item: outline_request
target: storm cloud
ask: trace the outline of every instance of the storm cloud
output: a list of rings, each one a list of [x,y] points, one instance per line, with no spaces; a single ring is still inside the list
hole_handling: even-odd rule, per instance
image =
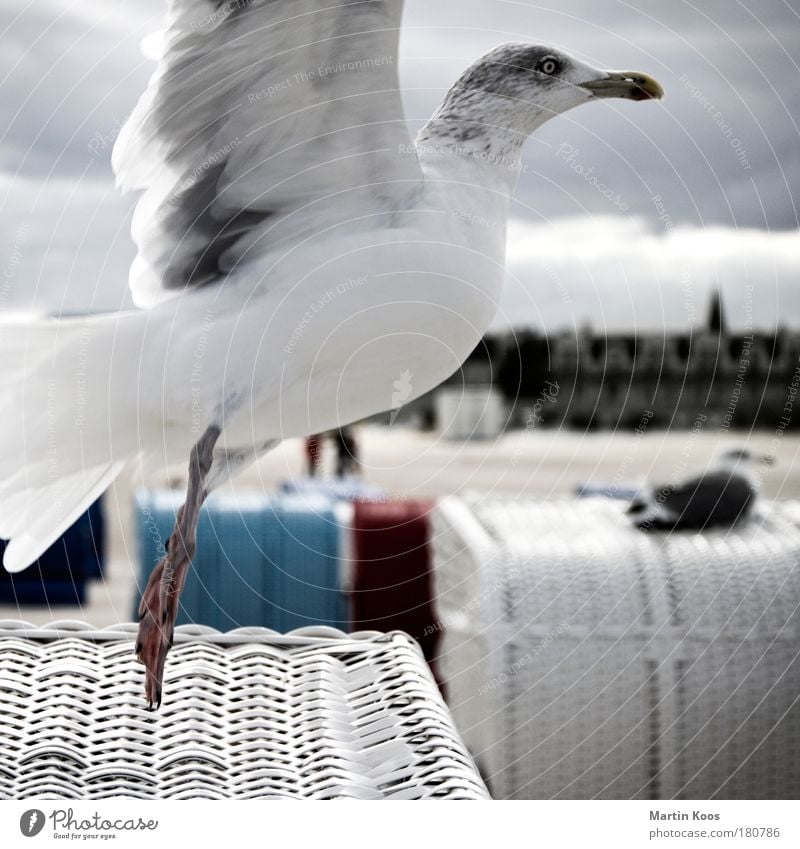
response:
[[[559,326],[589,319],[610,325],[684,325],[698,318],[687,306],[688,290],[698,310],[712,287],[722,286],[735,319],[746,285],[761,286],[758,323],[800,322],[800,306],[791,289],[798,278],[798,189],[800,185],[800,68],[800,16],[796,2],[709,0],[697,6],[681,0],[632,4],[610,0],[562,0],[552,8],[520,0],[461,0],[456,4],[407,0],[400,67],[409,123],[418,130],[464,67],[501,41],[531,41],[551,44],[599,67],[646,70],[662,81],[668,96],[659,105],[607,101],[583,107],[547,124],[525,147],[509,242],[510,276],[503,311],[538,325]],[[7,269],[0,307],[67,311],[127,307],[127,268],[133,255],[128,229],[133,199],[117,196],[108,159],[115,137],[153,69],[140,52],[141,38],[161,25],[162,0],[106,4],[91,0],[6,0],[0,12],[3,51],[0,56],[0,265]]]

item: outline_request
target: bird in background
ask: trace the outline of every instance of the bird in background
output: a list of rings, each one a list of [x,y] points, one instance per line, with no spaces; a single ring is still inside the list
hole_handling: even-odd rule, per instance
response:
[[[627,512],[638,528],[645,531],[656,530],[664,531],[683,530],[699,531],[715,527],[730,526],[748,517],[755,507],[760,487],[759,466],[773,464],[772,455],[758,455],[746,447],[723,451],[707,470],[678,482],[646,487],[631,503]]]
[[[608,98],[648,102],[662,97],[662,87],[647,73],[603,70],[542,44],[509,43],[495,48],[465,71],[413,142],[403,112],[396,67],[403,0],[240,0],[170,0],[163,34],[147,45],[157,64],[153,77],[116,140],[112,162],[121,190],[142,192],[131,227],[138,254],[129,273],[136,311],[2,326],[4,420],[0,426],[0,536],[10,539],[3,563],[13,573],[26,568],[83,513],[129,463],[146,473],[189,460],[188,490],[164,555],[143,590],[136,654],[146,667],[145,694],[151,706],[161,703],[163,676],[181,594],[195,548],[199,511],[208,494],[284,439],[319,433],[386,411],[394,392],[411,402],[455,373],[480,340],[497,312],[504,277],[507,218],[525,141],[540,125],[575,107]]]

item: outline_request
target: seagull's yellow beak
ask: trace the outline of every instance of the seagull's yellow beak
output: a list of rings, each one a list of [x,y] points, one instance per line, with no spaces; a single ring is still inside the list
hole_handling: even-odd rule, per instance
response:
[[[582,87],[588,90],[597,98],[621,98],[639,101],[646,100],[658,100],[664,97],[664,89],[654,78],[642,72],[634,71],[608,71],[598,79],[583,83]]]

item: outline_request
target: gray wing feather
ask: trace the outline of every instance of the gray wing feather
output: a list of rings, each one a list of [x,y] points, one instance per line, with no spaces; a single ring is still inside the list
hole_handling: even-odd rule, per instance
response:
[[[724,472],[711,472],[675,485],[668,485],[656,490],[655,499],[675,520],[676,526],[690,528],[700,528],[718,524],[730,524],[746,514],[751,508],[756,493],[751,481],[743,475]]]
[[[403,0],[212,0],[171,0],[156,73],[116,141],[112,162],[121,188],[145,190],[134,217],[133,234],[140,253],[131,271],[131,287],[137,303],[148,306],[174,291],[222,279],[257,242],[260,250],[290,233],[295,242],[332,215],[336,196],[362,186],[370,204],[391,208],[402,188],[421,177],[404,118],[397,73],[397,50]],[[312,206],[317,216],[292,214]]]

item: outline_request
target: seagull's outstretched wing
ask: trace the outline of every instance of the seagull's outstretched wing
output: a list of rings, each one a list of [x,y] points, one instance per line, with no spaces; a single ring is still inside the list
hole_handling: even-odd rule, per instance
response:
[[[397,74],[397,49],[403,0],[169,0],[166,27],[160,44],[158,66],[150,84],[120,134],[113,153],[113,166],[123,190],[146,190],[134,217],[133,234],[140,251],[131,271],[131,287],[137,304],[149,305],[176,291],[217,281],[256,250],[267,249],[290,237],[294,243],[334,224],[334,210],[349,207],[354,192],[362,192],[352,206],[367,214],[397,207],[397,194],[409,191],[421,174],[404,119]]]

